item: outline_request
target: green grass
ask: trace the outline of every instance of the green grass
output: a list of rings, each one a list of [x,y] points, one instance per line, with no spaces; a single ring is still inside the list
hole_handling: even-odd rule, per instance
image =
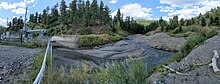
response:
[[[175,55],[171,57],[168,61],[163,64],[159,65],[153,68],[153,70],[160,71],[162,70],[162,66],[161,65],[167,65],[171,63],[177,61],[175,62],[179,62],[189,54],[196,46],[200,45],[206,40],[218,34],[218,28],[214,27],[210,27],[212,28],[200,28],[200,29],[198,28],[193,30],[196,34],[196,35],[187,40],[185,44],[183,44],[185,45],[181,47],[181,51],[176,53]],[[192,31],[191,29],[188,31]],[[185,32],[187,32],[186,29]]]
[[[0,42],[0,45],[4,45],[13,46],[25,47],[30,48],[38,48],[43,46],[43,44],[41,45],[37,43],[22,43],[22,44],[19,42]]]
[[[147,84],[148,71],[147,68],[146,64],[142,61],[140,60],[132,59],[122,62],[115,62],[109,63],[101,67],[99,67],[99,69],[92,72],[88,73],[89,70],[87,65],[84,63],[82,66],[82,68],[71,68],[70,70],[66,70],[66,68],[62,66],[57,70],[57,69],[49,67],[46,68],[42,82],[44,84],[86,84],[84,83],[93,84]],[[40,54],[39,58],[35,58],[35,62],[33,67],[35,68],[33,72],[32,70],[29,76],[30,78],[29,82],[25,82],[25,83],[29,83],[33,82],[33,81],[37,75],[37,72],[39,72],[41,61],[43,60],[41,55]]]
[[[122,39],[122,36],[116,35],[100,34],[102,35],[85,35],[80,37],[78,43],[79,47],[89,47],[99,45],[101,45],[117,41]]]

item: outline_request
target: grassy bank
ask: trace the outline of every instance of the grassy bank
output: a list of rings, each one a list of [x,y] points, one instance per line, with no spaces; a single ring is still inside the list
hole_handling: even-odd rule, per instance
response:
[[[79,47],[89,47],[99,45],[101,45],[117,41],[122,39],[123,37],[119,35],[115,34],[115,35],[102,34],[100,35],[85,35],[80,37],[78,43]]]
[[[145,84],[147,83],[148,71],[146,67],[147,67],[145,63],[143,61],[132,59],[132,60],[121,62],[113,62],[102,67],[100,67],[96,70],[92,70],[94,71],[89,70],[87,65],[85,64],[82,65],[82,68],[72,68],[68,70],[65,69],[68,69],[62,66],[58,69],[53,68],[51,67],[47,67],[42,81],[43,84],[87,84]],[[33,82],[37,75],[41,66],[42,60],[43,60],[43,56],[41,54],[39,57],[35,58],[35,61],[33,66],[34,70],[28,75],[30,79],[24,83],[29,83]],[[50,66],[48,63],[47,66]]]
[[[161,65],[167,65],[171,63],[176,61],[178,62],[182,60],[184,58],[195,48],[196,48],[196,46],[200,45],[205,41],[210,38],[218,34],[218,28],[214,27],[210,27],[212,28],[205,28],[195,29],[197,30],[194,36],[187,40],[185,44],[183,44],[185,45],[181,47],[181,51],[177,53],[173,56],[166,62],[165,63],[155,67],[154,70],[159,71],[160,71],[162,67]],[[181,34],[177,34],[179,35]],[[178,37],[180,36],[176,36]]]
[[[0,42],[0,45],[15,46],[23,47],[32,48],[38,48],[43,46],[43,44],[33,43],[22,43],[22,44],[19,42]]]

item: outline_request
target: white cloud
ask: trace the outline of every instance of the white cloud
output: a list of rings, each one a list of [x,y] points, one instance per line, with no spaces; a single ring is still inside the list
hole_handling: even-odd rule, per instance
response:
[[[129,4],[122,6],[120,10],[124,17],[129,16],[130,16],[136,19],[141,19],[139,18],[144,19],[142,18],[147,19],[152,19],[152,15],[150,13],[152,9],[151,8],[147,8],[143,7],[139,4],[137,3],[132,3],[134,4]],[[110,15],[115,16],[117,12],[117,11],[118,10],[115,11]]]
[[[171,16],[178,15],[180,19],[181,18],[189,19],[191,18],[199,15],[199,13],[203,14],[210,10],[212,8],[217,8],[215,7],[220,6],[220,0],[160,0],[160,3],[165,4],[167,4],[170,5],[165,7],[161,6],[156,8],[159,8],[161,12],[167,12],[168,14],[168,16],[164,16],[164,18],[173,17]]]
[[[1,2],[0,4],[0,8],[7,10],[12,10],[10,11],[16,14],[24,14],[25,12],[25,8],[26,8],[28,4],[37,3],[35,2],[39,0],[24,0],[24,1],[16,3],[15,3]]]
[[[17,9],[13,9],[10,11],[16,14],[25,14],[26,8],[15,8]]]
[[[6,23],[8,21],[6,19],[0,18],[0,23]]]
[[[170,7],[166,6],[167,7],[160,6],[156,8],[161,10],[159,11],[162,12],[174,12],[175,8],[174,7]]]
[[[118,0],[111,0],[108,2],[114,4],[118,2]]]
[[[0,18],[0,24],[1,26],[5,26],[7,22],[7,20],[6,19]]]

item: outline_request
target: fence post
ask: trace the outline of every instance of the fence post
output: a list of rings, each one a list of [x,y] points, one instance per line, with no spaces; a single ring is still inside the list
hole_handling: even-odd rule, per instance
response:
[[[50,58],[51,68],[52,66],[52,61],[53,63],[52,57],[53,53],[52,48],[52,42],[50,40]]]
[[[37,76],[34,82],[32,83],[35,84],[40,84],[41,81],[46,67],[46,61],[48,53],[48,52],[50,49],[51,47],[52,49],[51,44],[49,39],[48,42],[46,50],[43,61],[40,71]],[[52,57],[52,56],[51,55],[51,57]]]

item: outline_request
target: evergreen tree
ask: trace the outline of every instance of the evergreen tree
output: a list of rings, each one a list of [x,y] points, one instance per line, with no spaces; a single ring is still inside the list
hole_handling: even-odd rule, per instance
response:
[[[38,23],[38,12],[36,12],[35,15],[34,23]]]
[[[106,24],[110,23],[111,19],[109,13],[110,15],[110,10],[107,5],[105,6],[102,16],[103,14],[103,20],[104,24]]]
[[[180,24],[182,27],[185,23],[183,18],[181,18],[180,23]]]
[[[63,0],[62,0],[60,6],[60,21],[62,24],[66,24],[67,22],[67,18],[66,15],[67,17],[67,13],[66,9],[67,7],[65,3],[67,3]]]
[[[213,25],[213,17],[210,17],[209,20],[209,25]]]
[[[119,8],[116,15],[116,20],[120,22],[121,22],[121,13]]]
[[[84,10],[84,2],[83,4],[82,0],[79,0],[78,3],[78,11],[77,9],[78,13],[77,11],[78,15],[77,13],[78,17],[77,15],[78,20],[77,18],[78,22],[82,23]]]
[[[30,22],[35,23],[35,18],[34,14],[30,14],[29,21]]]
[[[202,26],[206,26],[206,22],[205,18],[202,18],[201,23]]]
[[[42,18],[42,22],[45,26],[47,22],[46,23],[47,17],[47,13],[45,8],[43,11]]]
[[[88,0],[86,1],[86,5],[85,10],[83,22],[84,20],[85,23],[86,28],[89,24],[90,20],[91,17],[90,16],[90,1]]]
[[[93,0],[92,5],[91,3],[91,8],[90,13],[91,11],[91,17],[90,24],[93,25],[97,25],[98,19],[98,14],[99,16],[98,11],[98,7],[97,0]]]
[[[77,0],[75,0],[71,2],[70,5],[70,21],[71,23],[75,23],[77,21],[76,17],[77,7],[76,2],[77,4]]]
[[[42,14],[39,14],[38,21],[38,23],[42,23]]]
[[[50,16],[51,14],[50,23],[54,23],[54,22],[58,21],[59,18],[57,17],[59,17],[58,4],[57,2],[56,6],[55,4],[53,8],[51,8],[51,12]]]
[[[104,12],[105,12],[104,8],[104,4],[101,0],[99,10],[100,16],[99,20],[100,18],[100,24],[102,25],[104,22],[105,15]]]
[[[215,17],[214,21],[214,25],[217,26],[219,25],[219,18],[217,17]]]

